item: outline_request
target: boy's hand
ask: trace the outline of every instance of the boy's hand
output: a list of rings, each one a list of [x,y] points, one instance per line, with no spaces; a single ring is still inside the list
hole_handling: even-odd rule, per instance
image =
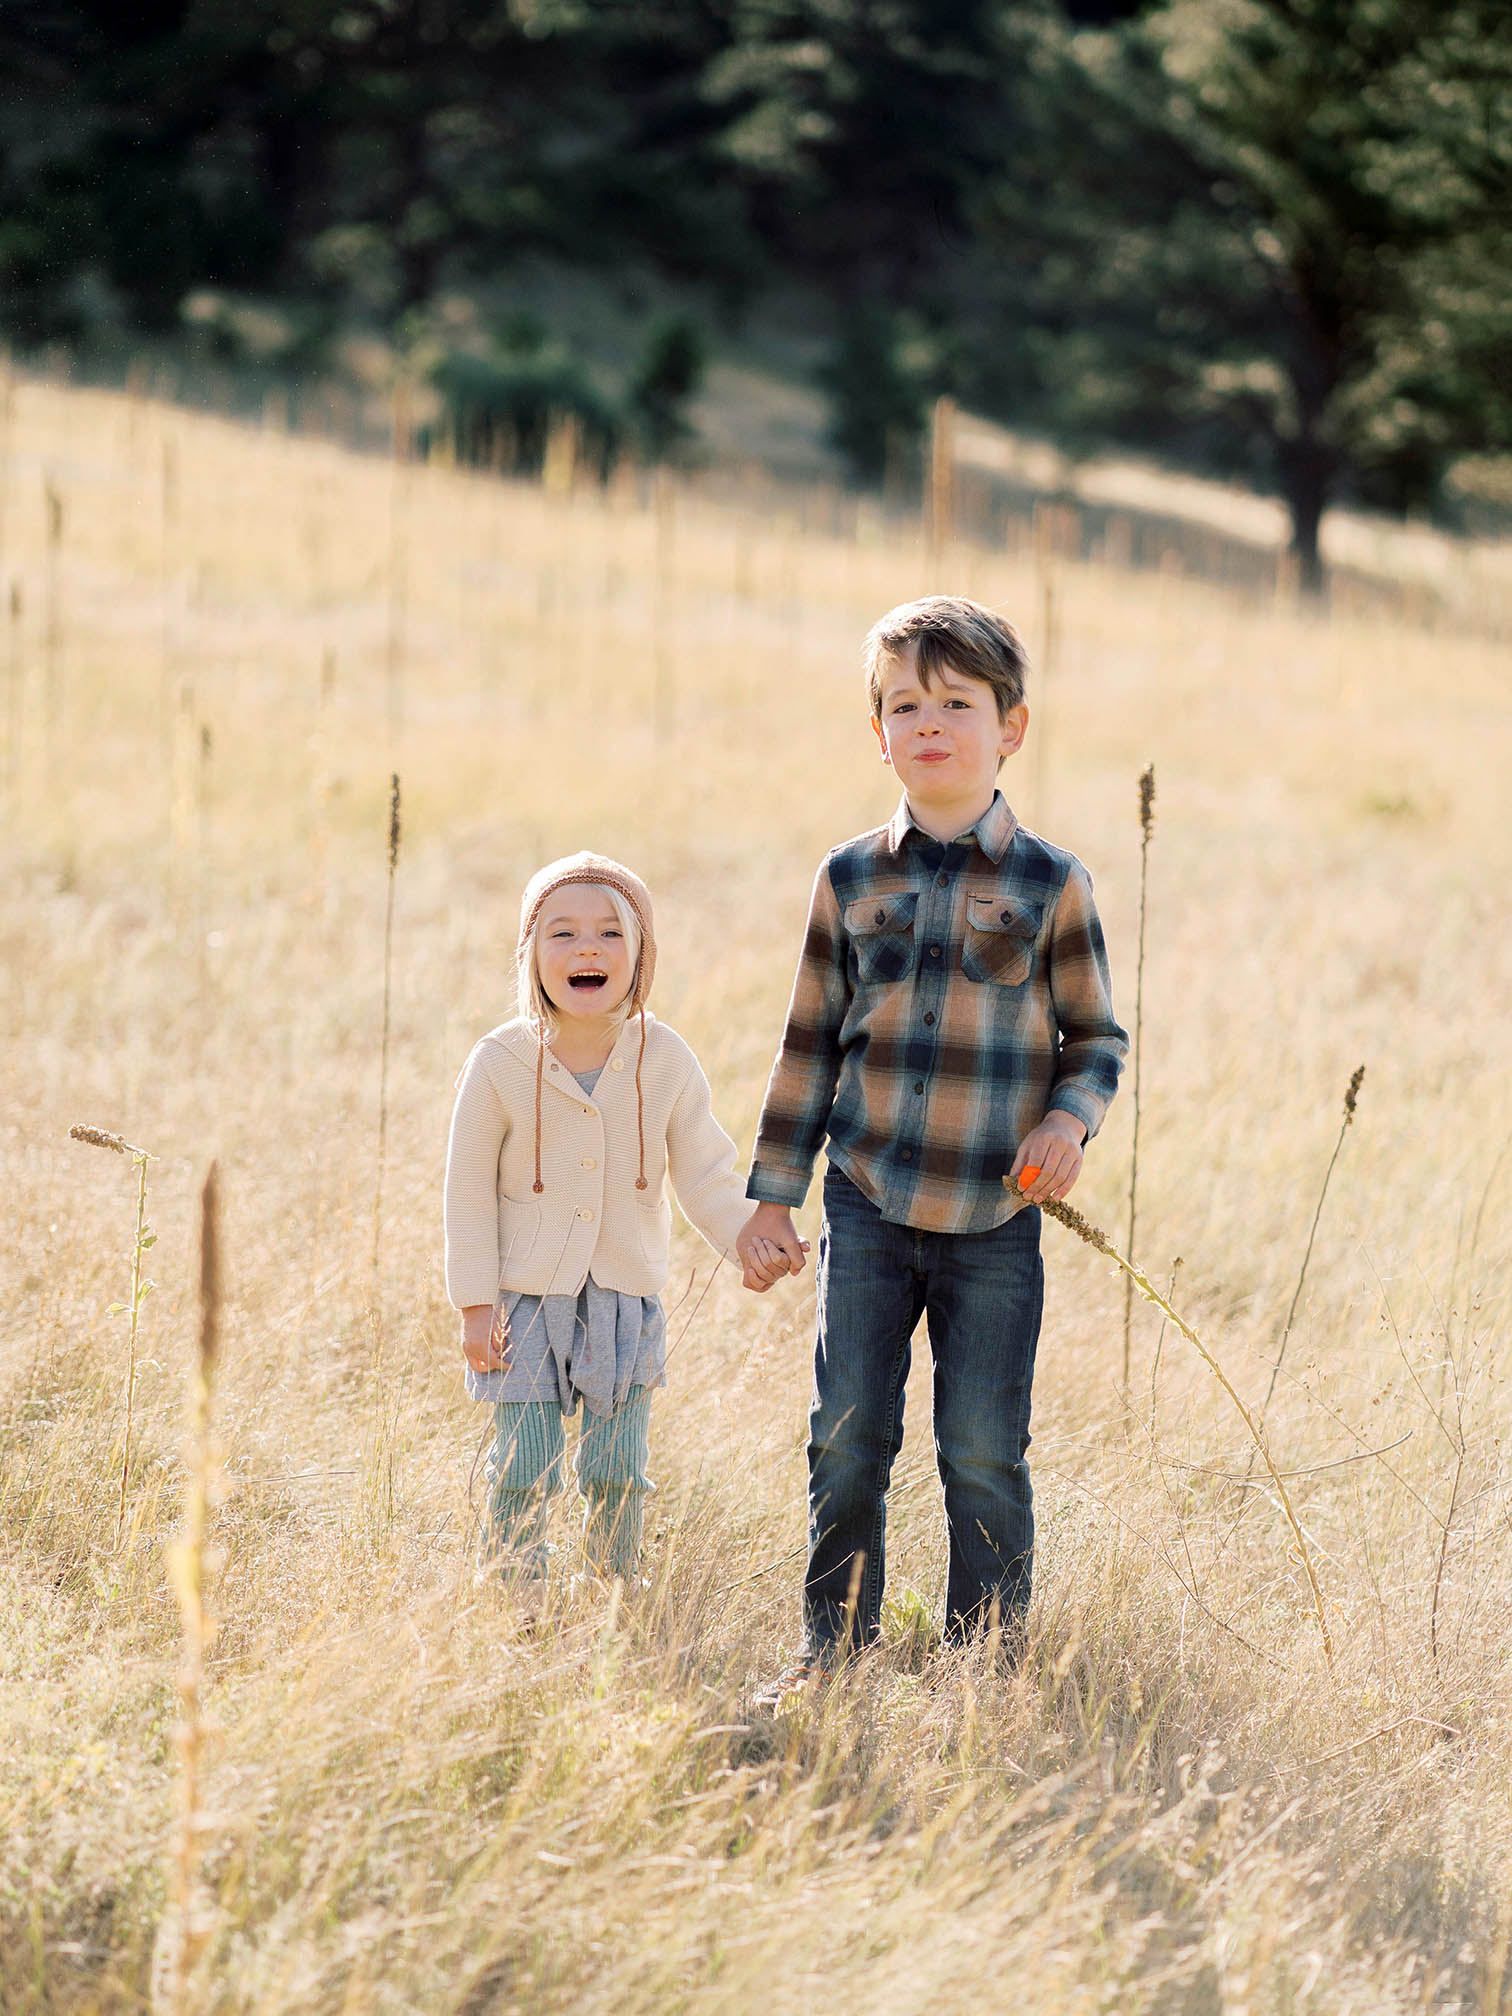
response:
[[[1082,1123],[1061,1109],[1053,1109],[1022,1141],[1010,1172],[1008,1186],[1036,1205],[1050,1198],[1066,1198],[1082,1170],[1085,1129]],[[1026,1169],[1036,1172],[1030,1182],[1020,1190],[1018,1177]]]
[[[508,1326],[501,1314],[497,1319],[492,1305],[474,1305],[463,1310],[461,1344],[468,1363],[475,1372],[481,1374],[509,1368],[510,1356],[507,1349],[509,1335]]]
[[[809,1246],[798,1236],[789,1208],[777,1204],[759,1203],[737,1236],[736,1251],[742,1265],[743,1286],[762,1294],[785,1274],[801,1272]]]

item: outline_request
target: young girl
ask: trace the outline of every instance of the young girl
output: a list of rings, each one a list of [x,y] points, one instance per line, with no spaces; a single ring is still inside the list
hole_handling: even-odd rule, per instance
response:
[[[712,1116],[708,1083],[687,1043],[645,1010],[657,958],[649,893],[640,878],[609,858],[581,852],[541,868],[525,889],[516,957],[520,1014],[479,1040],[458,1080],[445,1179],[446,1280],[450,1300],[461,1311],[468,1394],[495,1405],[487,1552],[525,1582],[545,1575],[549,1502],[563,1485],[564,1418],[585,1405],[575,1473],[586,1503],[585,1536],[589,1562],[599,1573],[633,1576],[639,1559],[651,1389],[665,1384],[665,1320],[659,1296],[668,1276],[668,1176],[685,1215],[721,1255],[731,1255],[750,1210],[731,1141]],[[764,1289],[787,1265],[774,1248],[745,1270],[746,1285]]]

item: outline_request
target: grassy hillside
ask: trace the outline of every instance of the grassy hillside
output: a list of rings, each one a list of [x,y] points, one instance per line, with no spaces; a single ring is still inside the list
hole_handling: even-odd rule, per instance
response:
[[[0,1249],[0,1992],[6,2010],[503,2010],[940,2010],[1374,2012],[1508,2007],[1511,1698],[1501,1637],[1512,1581],[1505,1432],[1512,1098],[1506,1069],[1509,693],[1505,656],[1483,631],[1299,615],[1269,599],[1018,551],[928,550],[828,496],[717,504],[693,491],[539,489],[375,460],[130,399],[17,384],[0,440],[6,817],[0,909],[8,1238]],[[1026,819],[1076,848],[1095,873],[1123,1009],[1132,1016],[1141,768],[1158,771],[1146,965],[1140,1252],[1253,1404],[1264,1396],[1354,1066],[1368,1071],[1324,1208],[1268,1426],[1318,1567],[1335,1651],[1330,1668],[1280,1507],[1251,1479],[1244,1429],[1184,1340],[1136,1309],[1126,1392],[1119,1278],[1052,1224],[1033,1452],[1041,1537],[1031,1651],[1016,1676],[934,1649],[944,1552],[922,1337],[894,1494],[887,1643],[825,1697],[771,1723],[750,1700],[796,1637],[812,1276],[751,1298],[685,1227],[674,1249],[669,1388],[655,1403],[646,1590],[578,1591],[564,1510],[557,1606],[536,1635],[473,1570],[486,1416],[468,1405],[440,1277],[439,1180],[453,1078],[476,1035],[506,1014],[518,891],[532,866],[582,844],[620,854],[648,878],[660,912],[657,1008],[704,1058],[722,1117],[747,1153],[817,857],[891,809],[854,664],[863,629],[889,603],[947,584],[1003,605],[1037,653],[1030,746],[1003,779]],[[220,1159],[225,1277],[204,1778],[188,1841],[199,1872],[188,1991],[173,1989],[179,1622],[164,1565],[183,1501],[199,1182]],[[151,1149],[149,1268],[120,1539],[129,1267],[137,1191],[128,1164],[66,1136],[82,1120]],[[389,772],[402,777],[384,1210],[373,1272]],[[1077,1202],[1115,1232],[1127,1211],[1128,1099],[1093,1147]]]

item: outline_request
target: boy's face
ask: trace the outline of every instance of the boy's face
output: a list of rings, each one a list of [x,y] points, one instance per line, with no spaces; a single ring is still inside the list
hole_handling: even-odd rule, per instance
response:
[[[551,893],[541,917],[536,936],[536,958],[543,991],[559,1014],[570,1021],[587,1021],[602,1017],[619,1007],[629,993],[634,978],[627,941],[615,910],[599,890],[580,884],[569,884]]]
[[[1001,760],[1021,747],[1027,725],[1028,707],[1021,702],[1000,719],[995,695],[986,683],[947,667],[933,673],[928,689],[921,682],[916,661],[916,646],[911,643],[887,663],[882,676],[881,715],[872,724],[881,746],[883,762],[893,767],[914,805],[953,804],[991,794]]]

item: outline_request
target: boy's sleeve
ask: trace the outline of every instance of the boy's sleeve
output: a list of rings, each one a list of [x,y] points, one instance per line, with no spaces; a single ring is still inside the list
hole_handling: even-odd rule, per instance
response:
[[[493,1303],[498,1292],[498,1167],[501,1148],[509,1130],[508,1115],[487,1068],[485,1049],[481,1043],[471,1054],[459,1080],[448,1145],[444,1190],[445,1270],[448,1298],[457,1309]]]
[[[846,946],[839,903],[826,865],[821,865],[815,884],[780,1050],[771,1074],[759,1122],[747,1192],[747,1198],[795,1207],[804,1203],[835,1096],[841,1057],[839,1038],[850,996],[846,967]]]
[[[1096,1134],[1116,1091],[1128,1047],[1127,1035],[1114,1016],[1105,941],[1094,902],[1090,877],[1080,863],[1075,863],[1056,904],[1049,943],[1049,974],[1052,1002],[1059,1033],[1059,1052],[1047,1108],[1065,1110],[1085,1125],[1088,1141]]]
[[[709,1083],[695,1059],[673,1108],[667,1131],[668,1172],[679,1204],[687,1219],[719,1254],[728,1257],[734,1254],[736,1236],[750,1214],[743,1181],[735,1171],[736,1145],[713,1116]]]

